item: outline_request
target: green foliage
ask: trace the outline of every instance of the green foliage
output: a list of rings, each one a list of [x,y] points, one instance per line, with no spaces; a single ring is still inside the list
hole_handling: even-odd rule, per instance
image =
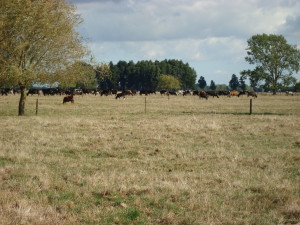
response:
[[[37,1],[29,0],[1,0],[0,9],[0,38],[1,42],[0,67],[0,75],[1,85],[18,85],[23,92],[20,96],[19,115],[24,115],[25,111],[26,89],[34,83],[53,83],[57,81],[69,81],[71,80],[75,82],[78,77],[74,76],[75,74],[66,73],[66,69],[71,68],[74,63],[88,55],[88,52],[81,42],[81,38],[75,28],[82,22],[74,6],[65,0],[41,0]]]
[[[282,35],[276,35],[272,34],[268,35],[266,34],[258,35],[260,34],[252,36],[248,41],[247,56],[245,59],[250,64],[256,65],[256,68],[252,71],[248,70],[246,71],[242,71],[243,76],[249,77],[254,83],[260,81],[264,81],[264,88],[274,91],[273,92],[275,95],[279,88],[285,87],[291,83],[291,78],[294,73],[299,71],[300,65],[300,51],[296,48],[298,47],[288,44],[286,40]]]
[[[229,91],[229,87],[225,84],[218,84],[220,85],[216,85],[216,90],[221,91]]]
[[[300,82],[297,82],[295,85],[295,90],[296,92],[300,92]]]
[[[237,90],[237,89],[239,86],[239,82],[238,77],[234,74],[233,74],[230,81],[229,82],[229,86],[231,90]]]
[[[161,90],[164,89],[171,90],[175,89],[179,89],[180,87],[180,81],[175,77],[171,75],[163,75],[159,76],[158,80],[158,84],[157,88]]]
[[[239,87],[242,91],[246,91],[246,87],[247,89],[245,81],[242,75],[239,79]]]
[[[204,89],[205,88],[207,84],[205,78],[202,76],[201,75],[198,81],[198,85],[200,89]]]
[[[212,80],[211,79],[210,88],[209,86],[210,90],[216,90],[216,85],[214,81]]]
[[[140,61],[136,63],[132,61],[127,62],[125,61],[119,61],[115,66],[111,61],[110,65],[111,77],[103,81],[99,82],[99,86],[102,88],[134,89],[139,90],[146,89],[150,89],[154,90],[157,89],[158,81],[158,77],[163,74],[169,74],[175,77],[179,80],[182,85],[183,89],[193,89],[195,85],[196,73],[194,69],[190,67],[188,63],[183,63],[182,61],[176,60],[153,61]]]

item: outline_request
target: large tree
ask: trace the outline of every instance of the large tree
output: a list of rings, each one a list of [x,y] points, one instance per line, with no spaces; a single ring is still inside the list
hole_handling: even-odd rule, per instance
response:
[[[239,82],[238,77],[234,74],[233,74],[229,83],[229,88],[230,86],[231,90],[237,90],[237,89],[239,86]]]
[[[25,111],[26,89],[34,83],[51,83],[57,81],[71,81],[75,82],[79,80],[82,73],[76,73],[76,66],[73,64],[81,59],[88,54],[77,31],[76,33],[75,27],[80,24],[81,20],[75,9],[74,5],[70,4],[65,0],[0,0],[0,80],[3,85],[18,85],[21,90],[21,95],[19,103],[19,115],[24,115]]]
[[[198,81],[198,85],[200,89],[204,89],[207,85],[205,78],[202,76],[201,75]]]
[[[175,76],[169,75],[162,75],[158,77],[158,84],[157,88],[161,90],[164,89],[170,90],[179,89],[181,85],[179,80]]]
[[[214,81],[212,79],[210,85],[209,89],[213,91],[216,90],[217,87]]]
[[[253,71],[249,70],[244,71],[243,70],[241,74],[250,78],[251,80],[252,76],[256,81],[260,80],[265,82],[265,86],[269,89],[273,91],[275,95],[279,88],[290,81],[293,74],[294,73],[299,71],[300,61],[300,51],[296,48],[298,47],[288,44],[286,40],[282,35],[266,34],[259,34],[253,36],[248,40],[247,57],[244,57],[246,61],[251,64],[256,65],[256,67]]]
[[[240,76],[239,81],[239,86],[242,91],[246,91],[246,89],[247,87],[243,76]]]

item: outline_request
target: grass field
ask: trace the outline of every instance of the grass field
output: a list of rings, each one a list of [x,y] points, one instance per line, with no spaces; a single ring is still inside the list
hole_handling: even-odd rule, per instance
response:
[[[75,103],[62,104],[62,96],[48,97],[39,97],[39,109],[37,117],[35,113],[36,97],[27,96],[26,117],[17,117],[18,96],[0,96],[0,224],[132,224],[300,224],[300,96],[260,96],[253,100],[253,114],[249,116],[249,98],[245,97],[236,98],[200,99],[194,96],[174,96],[168,97],[157,95],[147,96],[145,113],[145,96],[128,97],[124,100],[115,100],[112,95],[107,97],[93,96],[75,97]]]

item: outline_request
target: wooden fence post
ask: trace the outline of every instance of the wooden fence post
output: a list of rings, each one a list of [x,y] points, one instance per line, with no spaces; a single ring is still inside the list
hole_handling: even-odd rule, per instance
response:
[[[250,99],[250,116],[252,113],[252,99]]]
[[[146,94],[145,96],[145,114],[146,112]]]
[[[36,99],[36,117],[38,114],[38,99]]]

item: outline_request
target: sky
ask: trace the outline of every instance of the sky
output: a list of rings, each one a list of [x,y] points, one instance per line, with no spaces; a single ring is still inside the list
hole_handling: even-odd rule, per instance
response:
[[[67,0],[75,4],[77,11],[83,20],[82,24],[77,28],[91,51],[97,62],[106,63],[111,62],[116,63],[121,60],[137,62],[143,60],[152,60],[177,59],[189,64],[197,72],[197,81],[201,75],[209,84],[212,79],[216,84],[228,84],[233,73],[239,77],[241,70],[254,68],[245,61],[247,41],[252,36],[258,34],[282,34],[290,45],[296,45],[300,50],[300,0],[294,0]],[[300,72],[294,76],[300,81]]]

